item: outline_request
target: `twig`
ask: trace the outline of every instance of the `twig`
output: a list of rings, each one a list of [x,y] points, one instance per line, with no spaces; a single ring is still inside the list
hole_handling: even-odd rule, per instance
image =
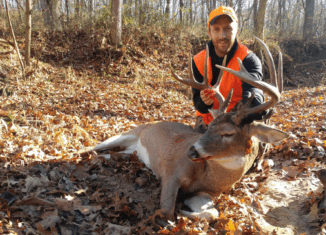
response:
[[[21,64],[23,77],[24,77],[24,65],[22,60],[21,57],[18,47],[17,43],[13,29],[10,18],[9,11],[9,7],[7,1],[8,0],[5,0],[7,16],[11,34],[13,38],[14,46],[19,58],[20,64]],[[17,81],[18,83],[18,78]]]
[[[287,82],[288,83],[293,86],[294,86],[298,87],[299,85],[291,80],[290,78],[284,77],[284,78]]]
[[[317,61],[306,63],[294,65],[294,68],[301,66],[309,65],[319,63],[326,62],[326,60],[321,60]]]
[[[4,39],[0,39],[0,43],[8,44],[9,45],[13,47],[15,47],[14,44]]]

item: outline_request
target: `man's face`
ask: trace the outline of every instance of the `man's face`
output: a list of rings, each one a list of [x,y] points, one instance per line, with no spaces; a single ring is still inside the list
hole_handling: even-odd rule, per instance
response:
[[[218,17],[214,24],[209,26],[209,33],[208,31],[209,36],[213,43],[215,50],[216,54],[220,57],[223,57],[229,52],[233,45],[238,31],[238,24],[234,21],[232,21],[230,17],[226,15],[223,15]]]

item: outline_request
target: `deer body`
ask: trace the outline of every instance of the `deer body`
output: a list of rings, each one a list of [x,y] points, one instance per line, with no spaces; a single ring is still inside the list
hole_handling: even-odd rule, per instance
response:
[[[95,147],[92,151],[97,151],[119,147],[129,150],[136,150],[138,158],[146,164],[162,182],[161,207],[165,212],[167,218],[172,220],[177,195],[179,188],[184,192],[194,195],[201,194],[209,195],[212,198],[229,189],[245,174],[252,164],[258,154],[259,144],[259,139],[251,133],[249,129],[257,129],[262,128],[262,125],[257,126],[251,125],[239,127],[231,123],[230,118],[230,114],[228,113],[213,122],[205,134],[198,133],[191,127],[180,123],[172,122],[162,122],[154,124],[143,125],[121,135],[112,137]],[[211,157],[211,159],[205,160],[191,160],[188,156],[189,149],[196,145],[204,158]],[[283,133],[275,129],[269,127],[263,126],[263,132],[267,128],[275,135],[283,135]],[[201,142],[205,142],[208,150],[200,149]],[[225,132],[230,134],[235,132],[234,136],[222,137]],[[214,138],[210,130],[215,133]],[[250,145],[247,144],[250,139]]]
[[[137,151],[138,158],[146,164],[162,182],[161,200],[160,204],[167,219],[173,219],[176,198],[179,189],[194,196],[183,202],[194,212],[180,211],[191,218],[198,217],[205,218],[210,222],[216,218],[218,213],[213,204],[212,198],[229,189],[249,170],[259,153],[259,142],[273,143],[286,139],[289,135],[268,125],[255,123],[243,124],[241,119],[252,113],[257,113],[275,106],[281,96],[276,83],[282,83],[281,71],[276,82],[275,65],[265,44],[260,41],[263,46],[268,58],[271,76],[275,86],[256,80],[247,73],[239,60],[240,71],[234,71],[221,66],[219,68],[235,75],[244,81],[266,92],[271,96],[271,100],[256,107],[249,107],[254,95],[248,101],[243,103],[235,112],[225,113],[232,96],[232,90],[225,99],[218,90],[222,75],[221,73],[215,87],[209,87],[207,77],[208,51],[206,51],[204,81],[201,85],[195,81],[190,72],[190,79],[184,80],[173,73],[174,77],[181,82],[201,90],[212,89],[219,103],[219,109],[210,111],[215,119],[208,125],[207,131],[203,134],[198,132],[191,127],[183,124],[172,122],[163,122],[144,125],[117,136],[112,137],[97,146],[89,151],[99,151],[116,147]],[[191,67],[191,58],[188,63]],[[279,61],[281,64],[281,55]]]

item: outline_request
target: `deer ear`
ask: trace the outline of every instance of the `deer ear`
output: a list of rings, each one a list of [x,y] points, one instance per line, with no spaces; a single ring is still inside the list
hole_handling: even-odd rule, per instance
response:
[[[260,141],[266,143],[275,143],[283,140],[289,137],[289,134],[286,133],[270,126],[265,125],[261,124],[256,124],[254,123],[250,125],[250,129],[249,132],[250,136],[254,136]]]

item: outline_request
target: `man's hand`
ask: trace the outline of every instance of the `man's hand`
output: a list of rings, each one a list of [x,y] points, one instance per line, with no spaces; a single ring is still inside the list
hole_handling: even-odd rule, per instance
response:
[[[201,90],[200,92],[200,96],[203,101],[206,105],[212,105],[214,101],[213,98],[214,100],[215,95],[214,91],[210,89],[205,89],[207,90]]]

